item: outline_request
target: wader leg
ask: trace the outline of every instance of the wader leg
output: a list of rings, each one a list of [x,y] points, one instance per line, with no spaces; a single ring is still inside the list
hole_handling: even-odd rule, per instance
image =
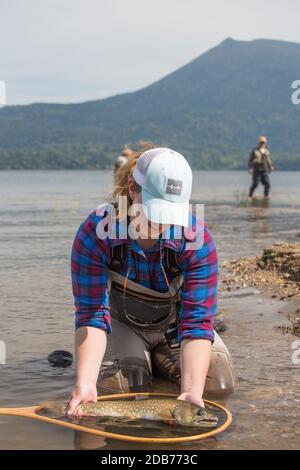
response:
[[[234,391],[235,381],[231,358],[227,348],[219,335],[215,331],[215,340],[213,345],[210,364],[205,386],[205,393],[216,394],[228,394]],[[166,342],[163,342],[155,348],[152,353],[153,362],[160,373],[164,376],[177,383],[180,383],[181,379],[180,362],[180,349],[170,349]]]
[[[264,186],[264,196],[267,197],[268,197],[270,188],[270,182],[268,173],[263,173],[261,176],[261,181]]]
[[[249,191],[249,197],[252,197],[253,194],[255,189],[256,189],[259,183],[259,173],[254,171],[252,177],[252,184]]]
[[[107,346],[100,370],[98,386],[111,391],[123,392],[136,391],[140,389],[145,391],[151,384],[151,362],[149,350],[141,338],[132,330],[128,326],[112,317],[112,333],[107,336]]]

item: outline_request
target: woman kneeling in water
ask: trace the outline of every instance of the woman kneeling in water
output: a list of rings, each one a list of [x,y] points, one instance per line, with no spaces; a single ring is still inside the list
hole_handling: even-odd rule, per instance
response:
[[[217,309],[217,285],[218,265],[215,245],[205,224],[190,211],[189,204],[192,187],[192,171],[186,159],[180,154],[168,148],[154,148],[149,144],[145,144],[138,152],[127,152],[126,162],[115,171],[114,204],[104,204],[86,218],[77,231],[72,250],[72,273],[73,291],[76,309],[76,324],[75,343],[77,368],[76,381],[71,397],[68,413],[77,415],[76,408],[82,402],[97,401],[97,382],[100,371],[101,387],[123,392],[139,388],[144,390],[150,385],[154,367],[160,374],[181,385],[181,392],[178,398],[203,406],[203,390],[210,392],[233,391],[234,382],[230,357],[225,345],[213,329],[214,316]]]

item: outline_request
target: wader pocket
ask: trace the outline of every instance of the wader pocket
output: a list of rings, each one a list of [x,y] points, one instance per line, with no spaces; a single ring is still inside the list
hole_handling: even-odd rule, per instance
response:
[[[126,317],[128,321],[132,321],[135,326],[158,325],[164,323],[171,315],[171,310],[172,310],[169,300],[158,302],[145,301],[126,294],[125,296],[116,287],[112,286],[111,291],[111,306],[113,311],[117,314],[120,319]]]

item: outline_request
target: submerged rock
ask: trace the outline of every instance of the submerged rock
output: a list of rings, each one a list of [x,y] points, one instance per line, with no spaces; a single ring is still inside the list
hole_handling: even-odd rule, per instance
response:
[[[217,333],[221,333],[225,331],[227,329],[223,319],[224,311],[223,309],[219,308],[214,320],[214,329]]]
[[[290,322],[290,325],[286,326],[287,325],[276,327],[283,333],[289,333],[293,334],[297,336],[300,336],[300,308],[298,308],[294,313],[293,317],[289,316],[288,318]]]
[[[216,318],[214,322],[214,329],[217,333],[221,333],[226,331],[226,325],[224,323],[223,319],[220,319]]]

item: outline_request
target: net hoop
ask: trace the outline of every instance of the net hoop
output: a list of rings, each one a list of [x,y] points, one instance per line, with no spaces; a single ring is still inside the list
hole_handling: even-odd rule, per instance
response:
[[[202,440],[216,435],[226,430],[232,422],[232,414],[224,406],[212,401],[204,400],[205,404],[211,405],[224,412],[226,416],[225,422],[219,427],[201,434],[194,434],[190,436],[163,438],[134,436],[109,432],[95,429],[68,422],[61,421],[57,419],[36,414],[42,409],[40,405],[32,407],[18,408],[0,408],[0,415],[20,416],[34,419],[58,425],[81,432],[84,432],[103,437],[123,441],[139,443],[147,443],[166,444],[190,442]],[[107,395],[102,395],[97,398],[98,401],[140,397],[148,398],[153,397],[164,397],[177,398],[177,395],[169,393],[149,392],[144,392],[136,393],[127,393]]]

